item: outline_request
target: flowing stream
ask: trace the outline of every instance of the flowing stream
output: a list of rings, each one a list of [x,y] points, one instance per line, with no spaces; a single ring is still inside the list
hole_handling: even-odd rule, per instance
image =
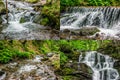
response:
[[[39,12],[34,11],[33,4],[30,4],[25,2],[14,0],[8,0],[8,11],[9,9],[8,18],[8,24],[5,23],[7,23],[6,16],[7,15],[2,15],[3,22],[4,26],[1,31],[0,34],[0,39],[31,39],[29,40],[34,39],[38,39],[36,40],[45,39],[50,39],[50,34],[51,34],[49,30],[48,32],[48,27],[43,26],[35,23],[33,21],[36,15],[37,16],[41,13]],[[7,0],[4,0],[4,4],[5,2]]]
[[[113,67],[115,60],[112,58],[106,55],[104,55],[95,51],[90,51],[92,52],[86,52],[86,54],[85,55],[81,54],[79,57],[79,63],[84,63],[89,66],[92,70],[93,72],[93,77],[92,75],[93,79],[94,80],[118,80],[119,76],[119,74],[117,70],[113,68]]]
[[[119,37],[120,31],[120,8],[110,7],[99,7],[95,8],[91,7],[87,8],[88,7],[72,7],[67,10],[69,11],[65,11],[67,12],[63,14],[60,20],[61,25],[60,28],[61,30],[68,29],[72,29],[74,30],[79,29],[85,27],[97,27],[101,32],[99,33],[104,33],[109,36],[116,37],[114,38],[120,39],[120,35]]]
[[[49,67],[47,63],[43,63],[45,62],[40,60],[44,58],[38,55],[33,59],[26,60],[13,62],[6,64],[4,64],[0,65],[0,80],[56,80],[56,76],[57,77],[54,72],[54,71],[50,65]]]

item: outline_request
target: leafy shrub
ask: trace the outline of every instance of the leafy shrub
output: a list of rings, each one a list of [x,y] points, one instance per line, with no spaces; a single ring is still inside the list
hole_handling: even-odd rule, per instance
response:
[[[30,58],[32,55],[32,53],[28,52],[22,52],[14,50],[4,49],[2,50],[0,50],[0,63],[6,63],[15,59],[21,59]]]

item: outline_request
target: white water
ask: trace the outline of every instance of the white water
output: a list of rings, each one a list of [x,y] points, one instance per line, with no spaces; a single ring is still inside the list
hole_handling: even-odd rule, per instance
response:
[[[93,27],[93,26],[98,28],[100,31],[100,33],[104,33],[106,37],[107,36],[113,37],[119,39],[120,39],[120,35],[119,37],[120,31],[120,9],[118,8],[113,8],[107,7],[109,8],[105,7],[107,8],[84,8],[86,7],[81,8],[77,7],[79,8],[70,8],[67,13],[64,13],[63,16],[60,20],[60,25],[61,23],[60,30],[68,29],[71,30],[71,29],[74,30],[80,29],[84,27]]]
[[[33,70],[38,68],[34,65],[27,65],[29,64],[26,65],[21,67],[19,71],[19,73],[27,72],[31,72],[29,71]]]
[[[9,9],[8,17],[8,22],[9,24],[7,28],[2,31],[3,33],[8,32],[20,32],[25,30],[29,30],[23,26],[20,22],[20,19],[23,18],[27,17],[28,18],[28,22],[31,22],[31,17],[32,19],[31,13],[34,13],[35,15],[35,12],[31,6],[30,5],[30,4],[23,2],[11,0],[8,0],[8,11]],[[6,15],[3,15],[2,17],[4,21],[2,22],[5,23],[7,22],[6,18],[5,20]],[[7,0],[3,1],[5,2]]]
[[[119,74],[117,70],[113,68],[113,67],[115,60],[110,57],[106,55],[104,55],[95,51],[89,51],[91,52],[86,52],[84,57],[82,53],[79,57],[79,63],[84,63],[90,67],[93,71],[93,77],[92,75],[93,80],[118,80],[119,76]]]
[[[4,15],[2,15],[3,22],[3,26],[0,30],[1,30],[0,33],[0,39],[5,40],[3,39],[8,39],[12,40],[15,39],[20,40],[20,39],[24,40],[22,39],[27,40],[36,40],[34,39],[39,40],[50,39],[52,34],[51,34],[50,30],[47,30],[48,27],[43,26],[39,24],[34,23],[34,21],[36,18],[36,17],[40,15],[40,14],[39,10],[37,13],[32,6],[35,4],[32,4],[18,0],[7,0],[8,1],[8,12],[9,10],[8,17],[8,23],[7,25],[6,14]],[[22,18],[24,22],[22,23],[20,23],[20,22]],[[2,0],[4,1],[4,4],[6,0]]]

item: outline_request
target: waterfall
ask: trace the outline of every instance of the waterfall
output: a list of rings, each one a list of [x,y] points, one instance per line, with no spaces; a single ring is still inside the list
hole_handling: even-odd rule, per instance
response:
[[[2,31],[3,33],[8,32],[18,32],[26,30],[29,30],[27,28],[23,26],[20,22],[21,18],[27,19],[26,20],[25,24],[27,22],[31,22],[32,23],[33,14],[37,14],[38,13],[34,11],[34,7],[33,9],[30,4],[24,2],[11,0],[8,0],[8,11],[9,9],[8,18],[8,23],[9,23],[8,27],[4,30]],[[7,21],[6,18],[6,15],[3,15],[2,17],[4,25]],[[7,0],[4,0],[4,4],[5,2]]]
[[[46,33],[46,30],[48,27],[40,25],[38,22],[38,24],[34,22],[35,18],[40,16],[40,11],[36,12],[34,9],[36,8],[33,7],[34,3],[28,3],[24,1],[18,0],[7,0],[8,2],[8,23],[7,25],[6,14],[1,15],[3,21],[0,33],[0,39],[5,40],[3,39],[8,39],[12,40],[15,39],[20,40],[20,39],[24,40],[22,39],[32,40],[37,39],[35,40],[39,40],[43,39],[42,40],[47,38],[48,39],[50,38],[52,34],[51,33],[48,29]],[[6,0],[3,0],[5,5],[6,1]],[[39,19],[38,17],[37,19]]]
[[[64,16],[60,21],[61,21],[61,26],[71,26],[78,27],[93,26],[97,26],[97,27],[109,29],[115,27],[117,25],[119,25],[120,19],[120,8],[104,7],[93,8],[77,7],[71,7],[73,8],[69,8],[67,12]]]
[[[113,67],[115,60],[112,58],[106,55],[104,55],[95,51],[89,51],[91,52],[86,52],[84,57],[82,53],[79,57],[79,63],[84,63],[90,67],[93,71],[93,77],[92,75],[93,80],[118,80],[119,76],[119,74],[117,70],[113,68]]]
[[[61,15],[60,24],[60,29],[61,31],[66,29],[73,30],[78,30],[82,28],[89,28],[96,27],[100,30],[99,35],[105,34],[104,35],[105,38],[103,39],[115,39],[120,40],[120,35],[119,37],[120,31],[120,8],[110,7],[95,7],[97,8],[93,7],[70,7],[72,8],[68,8],[68,9],[65,13]]]

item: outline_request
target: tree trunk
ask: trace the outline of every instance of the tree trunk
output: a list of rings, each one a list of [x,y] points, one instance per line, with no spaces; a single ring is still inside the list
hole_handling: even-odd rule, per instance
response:
[[[7,0],[6,1],[6,13],[7,25],[8,23],[8,4]]]

